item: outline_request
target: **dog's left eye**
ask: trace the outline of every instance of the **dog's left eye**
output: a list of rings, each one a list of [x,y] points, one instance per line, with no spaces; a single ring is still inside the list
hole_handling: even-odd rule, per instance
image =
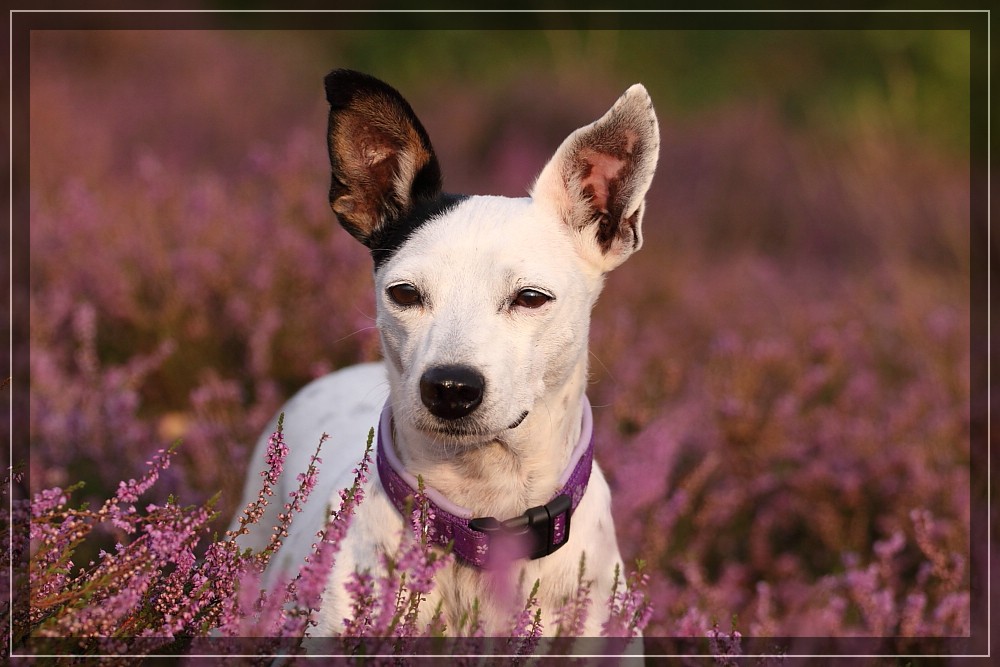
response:
[[[534,289],[522,289],[516,296],[513,302],[513,305],[525,308],[536,309],[544,305],[552,299],[549,295]]]
[[[391,300],[399,306],[414,306],[421,304],[422,298],[420,292],[415,286],[407,283],[401,283],[389,287],[386,291]]]

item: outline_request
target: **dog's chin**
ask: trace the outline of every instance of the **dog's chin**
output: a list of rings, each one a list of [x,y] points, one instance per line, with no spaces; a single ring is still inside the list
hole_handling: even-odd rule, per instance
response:
[[[473,448],[483,445],[496,439],[496,434],[490,431],[478,430],[465,430],[450,426],[432,426],[421,430],[434,441],[447,446],[453,446]]]
[[[488,426],[480,423],[473,419],[444,420],[429,416],[425,419],[419,420],[414,426],[428,437],[444,444],[472,447],[503,439],[505,435],[519,426],[528,415],[528,411],[523,411],[506,426],[498,428]]]

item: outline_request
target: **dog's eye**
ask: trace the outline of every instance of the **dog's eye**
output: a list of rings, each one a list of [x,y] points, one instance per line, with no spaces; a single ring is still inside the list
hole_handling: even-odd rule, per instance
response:
[[[406,307],[418,305],[422,302],[422,298],[418,289],[413,285],[406,283],[400,283],[389,287],[386,291],[390,299],[397,305]]]
[[[516,296],[513,302],[513,305],[525,308],[536,309],[546,304],[552,298],[546,294],[534,289],[522,289]]]

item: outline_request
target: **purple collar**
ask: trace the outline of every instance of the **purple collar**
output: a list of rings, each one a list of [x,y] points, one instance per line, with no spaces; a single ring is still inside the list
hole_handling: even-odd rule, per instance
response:
[[[489,517],[474,518],[472,512],[451,502],[435,489],[425,485],[424,490],[432,516],[432,540],[443,546],[453,543],[453,553],[466,562],[484,569],[498,560],[500,548],[490,549],[502,541],[504,558],[540,558],[554,552],[567,542],[570,534],[570,518],[580,502],[587,487],[593,463],[592,411],[585,394],[582,398],[583,415],[580,438],[559,481],[559,488],[547,504],[530,508],[520,516],[504,521]],[[380,481],[393,505],[405,516],[407,504],[417,492],[418,480],[404,469],[392,445],[392,412],[387,402],[380,416],[377,446],[376,463]]]

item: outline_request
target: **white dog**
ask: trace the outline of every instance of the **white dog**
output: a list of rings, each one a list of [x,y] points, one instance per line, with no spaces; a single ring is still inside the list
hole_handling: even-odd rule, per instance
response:
[[[600,635],[616,565],[621,566],[608,485],[592,457],[590,405],[586,400],[589,319],[606,274],[640,247],[644,199],[656,165],[660,138],[651,100],[642,85],[632,85],[602,118],[570,134],[545,166],[527,198],[443,194],[438,164],[425,130],[400,94],[380,80],[354,72],[336,69],[324,81],[330,107],[328,143],[332,168],[331,206],[341,225],[370,249],[373,258],[377,317],[385,362],[357,365],[313,381],[283,407],[285,441],[291,450],[269,514],[239,544],[262,548],[273,520],[324,432],[332,437],[324,446],[319,485],[268,569],[290,574],[298,570],[326,520],[328,506],[339,507],[339,490],[350,485],[370,428],[379,430],[380,460],[336,559],[313,634],[337,635],[351,611],[343,585],[355,569],[378,571],[381,553],[396,553],[407,522],[399,509],[420,475],[437,512],[440,541],[453,543],[455,559],[435,576],[435,587],[422,609],[425,623],[438,606],[452,629],[476,602],[487,635],[510,634],[511,608],[492,595],[489,580],[500,541],[517,532],[527,536],[514,569],[528,588],[537,580],[544,632],[555,632],[554,612],[576,591],[579,565],[584,554],[593,599],[584,635]],[[260,440],[250,465],[244,504],[255,499],[271,427]]]

